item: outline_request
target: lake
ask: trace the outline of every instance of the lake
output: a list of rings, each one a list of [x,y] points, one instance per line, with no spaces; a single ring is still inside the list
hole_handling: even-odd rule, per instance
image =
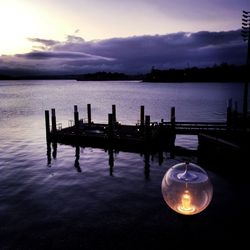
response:
[[[168,208],[161,195],[161,181],[167,169],[184,159],[180,156],[171,160],[167,152],[163,156],[163,163],[159,164],[157,155],[150,158],[150,172],[146,174],[144,155],[122,152],[115,153],[113,173],[110,172],[108,152],[100,149],[88,148],[80,148],[79,167],[75,167],[75,148],[67,145],[57,145],[57,156],[48,165],[45,133],[44,110],[56,108],[57,122],[67,127],[69,120],[73,120],[73,106],[78,105],[80,119],[87,119],[87,103],[92,104],[92,121],[97,122],[107,122],[112,104],[116,104],[117,120],[124,124],[135,124],[139,119],[140,104],[145,106],[145,114],[151,116],[151,121],[169,120],[171,107],[176,106],[176,121],[225,121],[227,102],[229,97],[238,102],[238,109],[242,109],[243,84],[231,83],[144,83],[136,81],[81,82],[70,80],[47,81],[43,80],[31,81],[0,81],[0,224],[0,249],[78,249],[129,249],[138,248],[158,249],[165,239],[178,245],[183,242],[177,240],[180,234],[185,238],[194,235],[204,240],[209,239],[224,240],[235,233],[232,227],[240,226],[241,217],[250,207],[236,206],[245,202],[245,196],[236,194],[245,188],[244,184],[235,186],[233,182],[208,170],[208,172],[214,186],[214,198],[208,208],[200,214],[193,217],[187,221]],[[176,144],[192,149],[197,146],[197,138],[193,136],[179,136]],[[184,233],[188,226],[188,234]],[[190,160],[196,161],[195,157]]]

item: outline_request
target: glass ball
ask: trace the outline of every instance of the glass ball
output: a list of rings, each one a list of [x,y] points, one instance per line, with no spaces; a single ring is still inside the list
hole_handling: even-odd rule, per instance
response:
[[[194,163],[184,162],[175,165],[168,170],[164,176],[162,182],[162,193],[165,201],[169,207],[178,213],[186,215],[191,215],[199,213],[205,209],[210,203],[212,198],[213,192],[213,188],[206,171]]]

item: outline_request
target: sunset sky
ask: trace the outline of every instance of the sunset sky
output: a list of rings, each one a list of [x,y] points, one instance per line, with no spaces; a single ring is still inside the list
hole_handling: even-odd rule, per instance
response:
[[[69,73],[91,72],[103,70],[131,72],[145,72],[153,65],[161,68],[193,66],[204,66],[224,62],[241,64],[245,62],[246,47],[240,36],[242,10],[250,10],[250,0],[176,0],[172,1],[164,0],[128,0],[124,1],[112,0],[0,0],[0,25],[1,29],[0,54],[0,72],[10,72],[14,70],[24,71],[29,70],[40,72]]]

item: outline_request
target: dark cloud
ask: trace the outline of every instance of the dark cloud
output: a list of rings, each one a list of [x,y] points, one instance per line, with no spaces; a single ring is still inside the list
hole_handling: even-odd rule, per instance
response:
[[[29,53],[23,54],[16,54],[16,57],[22,58],[39,60],[54,59],[76,59],[78,58],[92,60],[104,60],[111,61],[114,59],[105,57],[93,55],[81,52],[61,51],[34,51]]]
[[[82,38],[77,36],[67,36],[66,41],[61,42],[47,39],[31,38],[29,40],[44,45],[45,49],[24,54],[18,54],[14,56],[10,56],[0,57],[0,68],[17,66],[23,68],[30,68],[30,65],[35,65],[36,69],[64,73],[82,73],[100,71],[117,71],[129,73],[143,73],[147,72],[154,66],[161,69],[168,68],[184,68],[188,65],[201,67],[208,66],[225,62],[232,64],[244,64],[246,59],[246,45],[242,40],[240,34],[240,30],[232,31],[212,32],[204,31],[193,33],[182,32],[164,35],[159,35],[149,36],[149,35],[124,38],[115,38],[102,40],[86,41]]]
[[[40,43],[44,45],[49,47],[50,46],[56,45],[56,44],[61,42],[58,41],[49,39],[33,38],[28,38],[29,41],[37,43]]]

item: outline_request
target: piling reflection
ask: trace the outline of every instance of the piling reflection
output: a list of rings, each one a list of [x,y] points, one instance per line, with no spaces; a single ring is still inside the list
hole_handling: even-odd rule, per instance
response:
[[[76,168],[77,172],[82,172],[82,170],[81,170],[79,161],[80,157],[80,146],[78,145],[76,145],[75,150],[75,160],[74,167]]]
[[[49,141],[47,141],[47,165],[50,166],[51,166],[52,160],[52,156],[54,160],[55,158],[56,160],[57,154],[57,144],[56,142],[52,142],[52,143]],[[51,150],[51,146],[52,144],[52,148]]]
[[[111,176],[113,176],[114,160],[114,150],[111,148],[108,149],[109,159],[109,165],[110,169],[109,167],[110,175]]]
[[[148,150],[142,151],[144,152],[137,153],[141,158],[144,163],[144,172],[143,170],[145,180],[149,180],[150,178],[150,172],[151,162],[157,162],[159,166],[163,164],[164,160],[164,155],[166,152],[161,150],[155,151],[153,152],[147,149]],[[115,156],[116,155],[118,155],[121,150],[113,147],[114,146],[110,146],[110,147],[105,150],[104,150],[108,156],[108,161],[107,163],[109,167],[109,176],[114,176]],[[47,142],[47,165],[51,167],[53,165],[53,161],[52,160],[56,159],[57,155],[57,148],[58,146],[56,142]],[[77,144],[73,146],[75,149],[75,153],[74,166],[78,173],[82,172],[82,170],[80,164],[80,157],[81,149],[84,149],[85,147],[79,144]]]
[[[159,151],[158,154],[158,162],[159,166],[161,166],[163,162],[164,158],[163,155],[163,151]]]
[[[47,165],[50,166],[51,166],[51,143],[49,142],[47,142]]]
[[[57,144],[58,143],[54,142],[52,144],[53,152],[52,150],[52,155],[53,159],[56,159],[57,155]]]
[[[145,152],[144,157],[144,161],[145,165],[144,166],[144,175],[146,180],[149,180],[150,176],[150,154],[149,152]]]

